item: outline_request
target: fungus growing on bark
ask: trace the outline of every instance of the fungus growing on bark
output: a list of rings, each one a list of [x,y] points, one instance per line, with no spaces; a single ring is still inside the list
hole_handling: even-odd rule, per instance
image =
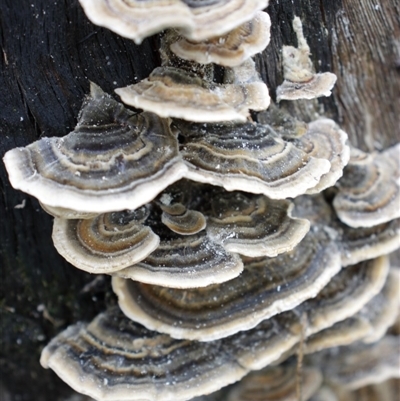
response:
[[[79,0],[87,16],[94,24],[108,28],[120,35],[140,43],[146,37],[170,27],[179,28],[182,34],[191,40],[198,41],[225,34],[239,25],[253,18],[256,12],[267,7],[269,0],[212,0],[204,3],[194,0],[131,0],[127,1],[121,0]]]
[[[249,330],[260,322],[286,310],[290,310],[306,300],[315,296],[340,269],[340,256],[335,245],[323,231],[319,230],[315,232],[310,231],[302,242],[291,251],[272,258],[243,258],[245,268],[240,277],[221,284],[190,290],[168,289],[159,286],[145,285],[139,282],[113,277],[113,289],[119,299],[119,304],[125,315],[151,329],[170,334],[173,338],[183,338],[202,341],[210,341],[228,336],[242,330]]]
[[[338,216],[344,223],[352,227],[369,227],[384,223],[396,218],[400,217],[400,161],[400,143],[382,152],[367,154],[357,149],[352,149],[351,159],[344,171],[344,175],[337,185],[339,191],[334,200],[333,205]]]
[[[217,36],[201,42],[195,42],[182,38],[171,45],[171,50],[179,57],[186,60],[192,60],[202,64],[214,63],[228,67],[238,66],[247,59],[264,50],[270,40],[270,30],[271,22],[268,14],[260,11],[256,13],[254,18],[236,27],[236,28],[222,36]]]
[[[311,99],[323,96],[330,96],[333,87],[337,79],[336,75],[328,72],[315,74],[310,58],[310,49],[304,37],[302,25],[301,21],[299,17],[295,17],[293,21],[293,28],[296,34],[298,43],[298,48],[291,46],[284,46],[282,52],[282,60],[284,72],[284,81],[282,85],[278,86],[277,91],[277,101],[286,100],[307,99]]]
[[[88,213],[101,213],[126,209],[135,209],[150,201],[165,188],[182,177],[186,168],[181,162],[176,139],[169,126],[169,120],[164,120],[151,113],[133,114],[92,83],[90,97],[84,102],[75,131],[62,138],[43,138],[27,147],[10,150],[4,157],[10,181],[13,186],[38,198],[42,204],[57,208],[63,208]]]

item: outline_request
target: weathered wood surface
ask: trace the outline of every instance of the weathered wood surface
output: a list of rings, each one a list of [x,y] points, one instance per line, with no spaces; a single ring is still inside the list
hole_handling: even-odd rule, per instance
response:
[[[159,64],[157,36],[146,40],[139,46],[89,22],[76,0],[60,1],[32,0],[28,2],[12,0],[0,0],[1,63],[0,130],[0,156],[13,147],[26,145],[43,136],[63,136],[72,130],[84,95],[89,91],[89,79],[99,85],[111,94],[114,88],[136,82],[145,77]],[[114,300],[106,277],[97,279],[70,266],[59,256],[52,245],[51,236],[52,219],[41,210],[36,200],[11,188],[3,164],[0,162],[0,209],[1,223],[0,234],[1,276],[0,309],[1,316],[0,363],[0,399],[47,401],[60,399],[71,391],[51,372],[43,370],[38,361],[41,349],[58,331],[78,320],[89,319]],[[273,23],[271,44],[257,60],[261,72],[272,92],[281,81],[280,52],[282,44],[295,44],[296,40],[290,24],[293,16],[298,14],[303,20],[305,35],[311,48],[314,63],[318,71],[334,71],[339,77],[333,97],[315,102],[321,110],[337,119],[350,134],[352,142],[366,150],[384,148],[398,141],[400,108],[399,104],[400,84],[400,39],[399,32],[400,6],[397,0],[378,2],[370,0],[271,0],[269,11]]]

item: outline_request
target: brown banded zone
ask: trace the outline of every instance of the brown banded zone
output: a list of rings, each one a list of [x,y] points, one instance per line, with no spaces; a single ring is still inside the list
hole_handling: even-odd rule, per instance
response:
[[[149,211],[145,206],[134,211],[106,213],[91,219],[79,220],[71,220],[55,218],[52,237],[55,246],[59,253],[74,266],[92,273],[110,273],[124,268],[139,262],[156,249],[159,243],[159,238],[150,228],[140,224],[146,220]]]
[[[286,310],[290,310],[307,299],[315,296],[340,269],[340,258],[335,244],[323,232],[308,234],[305,238],[294,250],[273,258],[264,257],[244,260],[245,269],[239,277],[228,282],[203,288],[188,290],[171,289],[157,286],[147,285],[138,282],[113,278],[113,288],[119,298],[119,305],[128,317],[139,322],[149,328],[168,333],[173,337],[209,341],[227,336],[242,330],[247,330],[255,326],[261,321]]]
[[[317,184],[322,175],[329,171],[330,163],[326,160],[313,158],[292,144],[280,139],[270,126],[249,123],[239,124],[200,124],[179,122],[177,126],[182,139],[180,151],[189,168],[187,175],[191,179],[223,186],[229,190],[241,190],[254,193],[262,193],[272,198],[281,198],[294,197],[305,192],[308,188],[313,187]]]

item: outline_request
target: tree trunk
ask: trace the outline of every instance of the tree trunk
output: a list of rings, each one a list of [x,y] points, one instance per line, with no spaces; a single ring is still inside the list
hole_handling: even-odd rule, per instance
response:
[[[73,129],[84,95],[89,92],[89,81],[95,82],[110,94],[115,88],[134,83],[148,76],[159,63],[158,36],[147,39],[139,46],[89,22],[77,0],[60,1],[32,0],[28,3],[14,0],[0,0],[1,54],[1,87],[3,91],[0,102],[0,155],[17,146],[25,146],[43,136],[64,136]],[[296,37],[290,24],[295,14],[302,18],[305,36],[310,46],[315,67],[318,72],[330,71],[337,74],[338,80],[332,97],[312,102],[297,102],[287,106],[308,120],[315,109],[337,120],[348,133],[353,144],[365,150],[383,149],[397,142],[399,133],[400,99],[400,6],[397,0],[376,1],[365,0],[272,0],[267,10],[272,18],[272,40],[265,52],[257,56],[257,65],[273,96],[276,88],[282,81],[281,54],[282,45],[296,45]],[[97,277],[84,273],[69,265],[55,251],[51,238],[52,218],[42,211],[36,199],[11,188],[3,164],[0,162],[1,196],[1,233],[0,242],[2,283],[0,298],[1,328],[0,359],[2,400],[53,401],[72,393],[51,371],[42,369],[38,362],[41,349],[58,331],[79,320],[89,320],[108,305],[115,303],[108,277]]]

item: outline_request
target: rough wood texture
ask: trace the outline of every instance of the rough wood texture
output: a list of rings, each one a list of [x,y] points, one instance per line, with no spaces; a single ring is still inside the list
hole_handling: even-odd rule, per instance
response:
[[[89,91],[89,79],[110,93],[116,87],[127,85],[146,77],[159,62],[157,37],[146,40],[139,46],[89,22],[76,0],[61,1],[33,0],[27,3],[13,0],[0,0],[1,68],[0,83],[2,90],[0,101],[0,157],[11,148],[27,145],[42,136],[62,136],[71,131],[84,96]],[[108,278],[96,278],[70,266],[56,253],[51,240],[51,218],[41,210],[36,200],[11,188],[3,164],[0,162],[0,217],[1,290],[0,295],[1,330],[0,349],[0,378],[3,382],[2,396],[11,400],[54,401],[71,392],[52,372],[43,370],[38,362],[41,349],[58,331],[80,319],[89,319],[115,299],[110,293]],[[397,0],[388,0],[376,10],[372,0],[271,0],[270,13],[273,24],[271,45],[257,59],[262,75],[272,90],[281,83],[280,52],[282,44],[295,44],[296,40],[291,25],[292,16],[299,15],[303,20],[305,33],[312,51],[313,60],[318,71],[334,71],[339,77],[333,97],[311,103],[326,113],[339,119],[356,144],[364,149],[386,147],[396,142],[399,131],[399,96],[400,90],[399,67],[399,6]],[[304,102],[290,107],[297,111]]]

